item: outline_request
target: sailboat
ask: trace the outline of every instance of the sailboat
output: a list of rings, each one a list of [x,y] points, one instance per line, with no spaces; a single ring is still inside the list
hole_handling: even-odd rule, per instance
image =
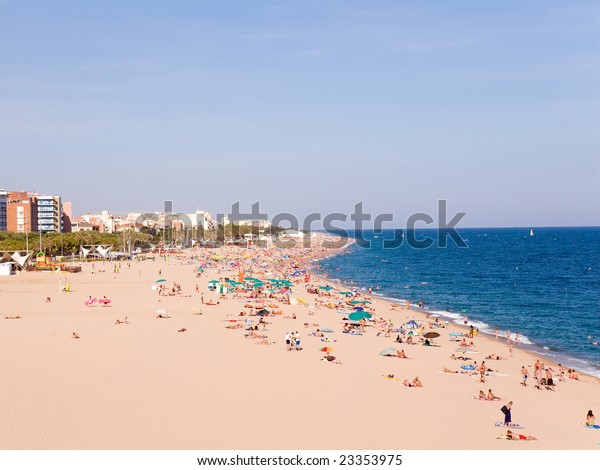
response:
[[[532,228],[530,231],[530,237],[533,237],[534,236],[534,232]]]

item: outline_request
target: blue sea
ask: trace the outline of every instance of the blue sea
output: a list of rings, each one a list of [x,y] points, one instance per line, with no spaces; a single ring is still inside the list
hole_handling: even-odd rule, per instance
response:
[[[395,249],[384,248],[383,241],[395,238],[391,230],[376,235],[373,231],[351,232],[350,237],[361,236],[372,243],[369,249],[352,244],[344,254],[321,260],[318,265],[332,278],[354,283],[361,289],[373,288],[373,294],[400,301],[409,300],[415,305],[421,299],[429,312],[438,314],[450,322],[462,323],[462,318],[467,315],[471,324],[492,335],[497,327],[504,338],[506,330],[519,333],[524,347],[530,348],[552,360],[600,378],[600,347],[593,344],[594,339],[600,341],[600,227],[582,228],[534,228],[532,237],[529,228],[463,229],[458,231],[467,244],[468,248],[460,248],[448,237],[448,248],[438,248],[436,243],[428,249],[414,249],[406,243]],[[416,238],[431,237],[437,240],[437,230],[416,230]]]

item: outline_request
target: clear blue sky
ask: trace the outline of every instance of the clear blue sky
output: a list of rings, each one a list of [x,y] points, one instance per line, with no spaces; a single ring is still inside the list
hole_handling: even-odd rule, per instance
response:
[[[392,212],[401,227],[410,213],[435,210],[438,198],[448,199],[449,210],[469,212],[461,226],[600,225],[600,3],[596,1],[350,1],[254,1],[0,0],[0,187],[58,194],[74,202],[74,212],[160,210],[164,199],[174,200],[176,212],[201,208],[214,212],[227,211],[236,200],[246,209],[256,200],[267,213],[349,212],[358,201],[373,213]]]

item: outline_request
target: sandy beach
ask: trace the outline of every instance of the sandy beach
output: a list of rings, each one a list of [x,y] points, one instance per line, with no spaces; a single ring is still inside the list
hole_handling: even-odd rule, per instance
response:
[[[267,338],[244,337],[247,325],[259,325],[259,316],[239,317],[240,312],[251,313],[246,292],[223,298],[207,289],[209,280],[227,277],[238,280],[238,268],[230,259],[245,259],[246,275],[262,279],[292,274],[294,262],[303,270],[310,260],[328,254],[321,250],[298,251],[283,259],[284,253],[226,248],[218,250],[193,251],[154,260],[121,262],[118,274],[112,262],[83,263],[82,273],[25,273],[0,279],[0,418],[4,428],[0,436],[0,449],[541,449],[598,449],[600,431],[582,426],[589,408],[600,414],[600,381],[581,374],[577,380],[558,381],[555,363],[555,390],[534,389],[533,366],[537,358],[516,346],[511,358],[505,340],[475,335],[475,352],[462,353],[450,333],[468,331],[459,324],[432,330],[425,315],[371,296],[373,319],[392,320],[394,330],[412,319],[440,335],[431,347],[394,342],[398,333],[378,335],[376,324],[368,321],[362,335],[343,334],[344,315],[317,302],[339,302],[338,284],[327,298],[306,292],[307,285],[318,286],[326,282],[314,276],[306,284],[302,275],[294,277],[291,297],[308,302],[287,306],[282,299],[264,301],[283,313],[264,317],[268,324],[253,333]],[[512,420],[525,426],[516,432],[537,437],[536,441],[509,441],[496,438],[505,430],[493,424],[503,419],[500,407],[512,400]],[[481,384],[478,375],[443,373],[444,367],[459,371],[463,362],[449,357],[464,354],[496,371]],[[179,283],[182,293],[162,297],[151,287],[164,278],[167,290]],[[285,342],[286,333],[300,332],[302,350],[288,352]],[[404,349],[408,359],[379,356],[384,348]],[[500,401],[477,400],[472,397],[491,388]],[[110,306],[84,305],[89,298],[111,298]],[[405,387],[402,380],[418,376],[424,387]],[[521,385],[521,366],[528,366],[530,376],[527,388]],[[323,361],[322,347],[333,347],[334,362]],[[198,279],[199,260],[213,260]],[[334,332],[325,334],[332,342],[310,334],[325,328]],[[71,285],[71,292],[60,292],[60,283]],[[507,360],[484,360],[493,353]],[[156,318],[159,308],[170,318]],[[227,328],[240,323],[242,328]]]

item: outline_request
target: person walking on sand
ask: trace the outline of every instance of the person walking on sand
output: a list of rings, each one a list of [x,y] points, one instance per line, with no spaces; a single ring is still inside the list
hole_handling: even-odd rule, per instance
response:
[[[481,383],[485,383],[485,378],[486,368],[485,361],[482,361],[482,362],[479,368],[480,380]]]
[[[528,385],[526,384],[528,377],[528,371],[526,367],[524,366],[522,366],[521,372],[523,380],[521,383],[525,388]]]
[[[512,426],[512,421],[511,410],[513,403],[512,401],[509,401],[508,404],[503,407],[504,417],[504,424],[507,428],[508,427]]]
[[[201,297],[201,303],[204,304],[204,297],[202,292]]]
[[[285,340],[286,346],[288,351],[291,351],[291,335],[288,333],[287,332],[285,336]]]

